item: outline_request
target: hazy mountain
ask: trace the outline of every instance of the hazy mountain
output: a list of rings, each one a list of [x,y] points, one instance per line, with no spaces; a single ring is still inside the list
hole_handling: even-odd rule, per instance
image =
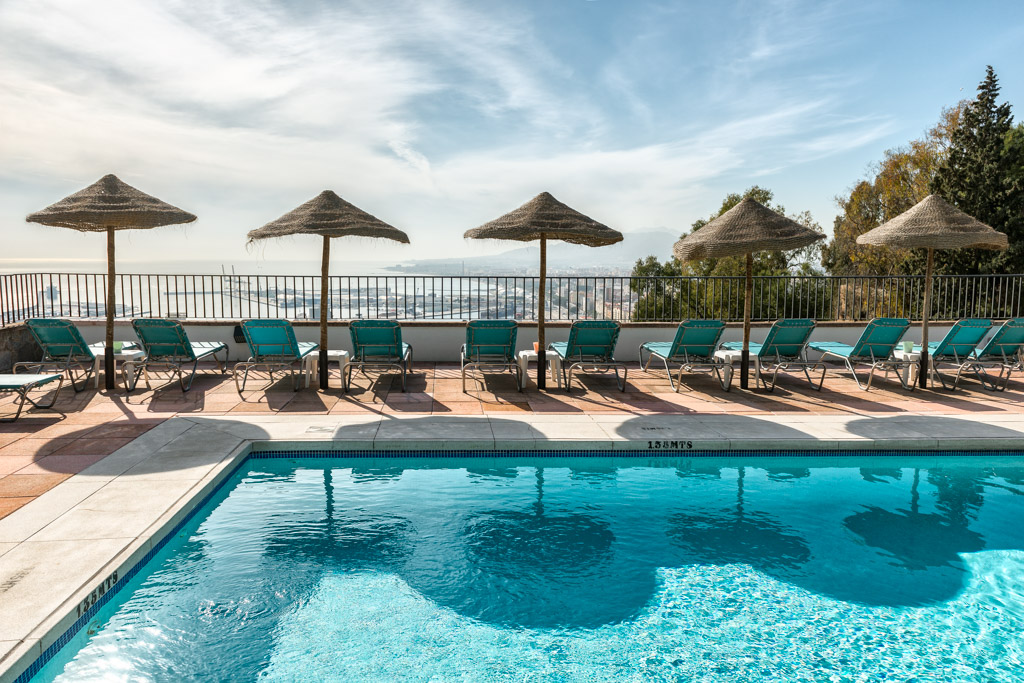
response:
[[[671,254],[672,245],[680,238],[678,233],[663,229],[636,232],[624,234],[624,241],[605,247],[594,248],[555,241],[549,242],[547,252],[549,272],[584,270],[602,270],[608,273],[630,271],[636,260],[652,254],[666,260]],[[534,242],[496,255],[441,259],[424,259],[404,262],[391,270],[421,273],[465,274],[500,273],[537,273],[539,261],[539,245]]]

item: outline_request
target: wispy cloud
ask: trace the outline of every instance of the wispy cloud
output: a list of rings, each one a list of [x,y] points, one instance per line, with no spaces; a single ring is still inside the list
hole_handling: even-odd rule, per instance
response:
[[[687,224],[719,201],[722,188],[741,189],[763,169],[780,170],[871,142],[888,133],[888,120],[843,113],[836,84],[848,74],[801,79],[768,73],[766,65],[820,48],[823,36],[799,38],[836,17],[835,6],[812,10],[786,2],[747,18],[733,7],[730,48],[722,53],[679,42],[680,31],[699,39],[697,9],[656,2],[605,8],[599,3],[546,5],[400,0],[335,3],[222,0],[200,3],[141,0],[84,4],[57,0],[9,0],[0,5],[0,82],[1,224],[18,224],[27,213],[113,170],[150,191],[159,190],[199,215],[211,242],[227,252],[241,253],[241,234],[329,187],[423,240],[425,253],[448,253],[461,247],[461,230],[501,213],[544,188],[623,230]],[[29,239],[14,239],[26,257],[38,246]],[[141,249],[159,238],[137,237]]]

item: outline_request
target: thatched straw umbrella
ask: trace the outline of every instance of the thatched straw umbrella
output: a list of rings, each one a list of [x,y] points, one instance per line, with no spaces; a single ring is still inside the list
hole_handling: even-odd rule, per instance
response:
[[[115,272],[115,231],[127,229],[149,229],[166,225],[188,223],[196,220],[196,216],[161,201],[123,182],[113,175],[108,174],[95,183],[26,218],[27,221],[51,226],[69,228],[84,232],[105,232],[107,236],[107,278],[105,356],[105,388],[112,391],[115,385],[113,336],[113,327],[116,305]]]
[[[540,262],[538,308],[538,342],[539,346],[537,384],[540,390],[546,389],[545,329],[546,251],[548,240],[552,239],[594,247],[610,245],[622,241],[622,234],[580,213],[560,202],[547,192],[542,192],[521,207],[481,226],[466,232],[463,237],[474,239],[493,239],[523,241],[540,241]]]
[[[764,206],[755,200],[748,197],[726,212],[674,244],[674,255],[681,261],[686,261],[744,255],[746,259],[746,270],[743,333],[743,343],[740,380],[742,389],[748,388],[750,326],[753,289],[753,253],[763,251],[784,251],[802,248],[824,238],[824,234],[815,231]]]
[[[327,368],[329,292],[330,238],[351,236],[381,238],[408,244],[409,239],[405,232],[401,231],[347,202],[330,190],[325,190],[316,197],[277,219],[248,233],[249,242],[292,235],[314,235],[323,237],[321,273],[319,366],[319,387],[325,390],[328,386]]]
[[[857,244],[906,248],[927,248],[927,257],[922,318],[922,351],[920,360],[919,383],[922,388],[927,387],[928,357],[928,326],[931,309],[931,294],[935,249],[983,248],[994,249],[1005,249],[1009,245],[1007,236],[957,209],[933,193],[911,208],[889,221],[857,237]]]

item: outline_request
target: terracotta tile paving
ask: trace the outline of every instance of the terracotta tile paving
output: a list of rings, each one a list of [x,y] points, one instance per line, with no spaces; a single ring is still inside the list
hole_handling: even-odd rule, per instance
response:
[[[42,438],[35,438],[35,433],[24,437],[19,440],[0,449],[0,461],[7,457],[22,456],[43,457],[73,442],[75,438],[69,437],[52,439]]]
[[[861,391],[846,373],[830,372],[822,392],[811,391],[803,378],[783,378],[774,393],[740,389],[736,380],[730,393],[723,392],[713,378],[702,376],[687,377],[679,392],[673,392],[663,372],[641,370],[631,364],[625,393],[619,391],[612,377],[581,375],[569,392],[557,389],[553,380],[545,393],[537,390],[531,373],[526,390],[519,392],[511,375],[487,375],[482,380],[467,378],[467,393],[463,393],[459,365],[418,362],[408,380],[407,393],[403,393],[397,376],[357,375],[348,395],[341,392],[338,370],[332,370],[331,389],[323,393],[310,388],[292,392],[289,378],[279,379],[267,387],[267,377],[253,373],[244,395],[240,397],[229,375],[206,374],[198,376],[191,392],[183,396],[176,383],[162,385],[155,379],[156,390],[141,387],[127,397],[121,389],[111,395],[89,389],[78,394],[63,392],[56,411],[28,410],[17,423],[0,423],[0,518],[174,415],[270,414],[371,415],[383,414],[450,415],[521,414],[708,414],[775,415],[782,419],[808,415],[867,415],[995,413],[1024,411],[1024,383],[1014,381],[1007,392],[996,394],[983,391],[976,382],[966,380],[956,394],[934,389],[905,392],[896,381],[878,381],[871,392]],[[9,412],[10,398],[0,399],[0,415]]]
[[[31,496],[29,497],[14,497],[6,498],[0,497],[0,519],[26,504],[35,499],[36,496]]]
[[[11,474],[0,478],[0,498],[32,497],[40,495],[70,476],[69,474],[59,473],[43,473],[41,474]]]
[[[95,455],[104,456],[112,453],[131,442],[135,438],[92,438],[87,434],[85,438],[76,439],[56,450],[52,455],[63,455],[86,456]]]
[[[15,473],[36,462],[39,456],[29,455],[8,455],[0,458],[0,477]]]
[[[63,423],[52,424],[38,431],[34,436],[38,438],[58,438],[67,436],[78,437],[82,436],[96,429],[98,425],[78,423],[69,424]]]
[[[432,408],[432,414],[437,414],[442,415],[446,414],[463,415],[480,415],[484,413],[481,404],[475,401],[470,402],[464,401],[459,402],[453,401],[434,401]]]
[[[131,424],[109,423],[98,426],[87,433],[88,439],[107,438],[135,438],[152,429],[157,423],[148,422],[146,423],[135,423]]]
[[[329,410],[330,414],[339,414],[348,415],[374,413],[379,413],[384,404],[377,405],[366,403],[362,403],[346,400],[340,400]]]
[[[90,455],[51,455],[35,459],[14,473],[19,475],[60,473],[61,474],[75,474],[104,458],[108,454],[94,454]]]

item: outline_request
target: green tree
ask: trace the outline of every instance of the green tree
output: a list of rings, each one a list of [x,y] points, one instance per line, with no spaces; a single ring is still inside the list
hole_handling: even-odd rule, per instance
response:
[[[1005,153],[1008,160],[1007,167],[1007,180],[1012,192],[1017,193],[1024,191],[1024,122],[1009,131],[1004,141]]]
[[[632,271],[631,289],[639,295],[632,314],[633,320],[671,320],[685,317],[690,314],[682,302],[682,291],[683,283],[662,279],[668,277],[677,277],[683,274],[680,262],[676,258],[671,258],[663,263],[654,255],[637,260]]]
[[[950,148],[952,133],[957,127],[967,102],[963,102],[943,110],[938,123],[921,139],[911,141],[907,146],[886,150],[883,160],[872,167],[873,178],[857,182],[848,195],[835,198],[841,212],[835,219],[833,237],[823,250],[822,264],[832,275],[885,275],[914,273],[918,266],[911,251],[857,245],[856,240],[858,236],[899,215],[926,197],[930,192],[930,185]]]
[[[689,317],[736,319],[742,312],[742,284],[737,280],[745,276],[745,258],[729,257],[681,263],[673,257],[663,263],[654,255],[636,261],[632,273],[631,289],[639,295],[631,317],[635,320],[676,320]],[[786,252],[759,252],[754,255],[754,276],[780,276],[821,274],[813,265],[820,259],[820,248],[817,244],[803,249]],[[807,284],[787,280],[775,284],[770,299],[766,296],[759,310],[761,318],[776,317],[780,311],[796,311],[801,301],[825,301],[822,293],[809,291]],[[731,193],[726,196],[717,212],[706,219],[699,219],[692,224],[690,232],[698,230],[733,207],[745,198],[750,197],[777,212],[785,214],[785,208],[775,203],[772,190],[754,185],[742,193]],[[789,217],[820,232],[820,228],[809,212],[805,211]],[[692,276],[675,280],[655,279],[667,276]],[[720,278],[735,278],[736,282]]]
[[[1001,252],[978,250],[941,251],[936,253],[936,272],[950,274],[1007,273],[1024,271],[1024,196],[1019,177],[1024,151],[1015,128],[1010,103],[997,103],[1000,90],[994,70],[988,65],[984,80],[979,84],[977,97],[967,105],[957,126],[952,132],[949,149],[930,186],[931,190],[973,217],[1009,235],[1009,249]]]

